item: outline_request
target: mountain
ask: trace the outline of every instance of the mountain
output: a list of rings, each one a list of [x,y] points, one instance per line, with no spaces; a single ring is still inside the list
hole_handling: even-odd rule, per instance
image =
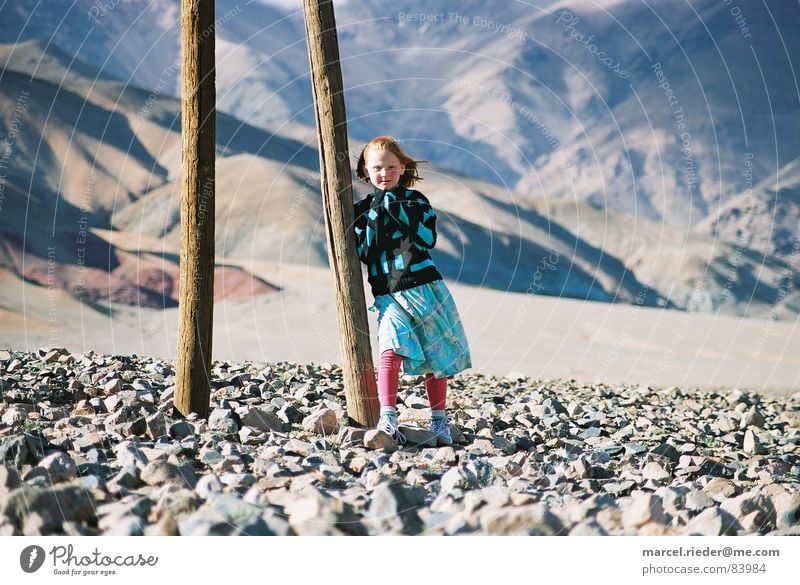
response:
[[[800,157],[800,134],[797,115],[800,97],[795,71],[800,49],[792,24],[800,19],[800,4],[791,1],[731,4],[714,0],[645,2],[638,0],[499,2],[443,0],[434,6],[417,1],[364,0],[336,5],[351,137],[360,142],[387,131],[400,137],[413,153],[440,166],[537,197],[581,200],[677,227],[695,226],[744,190],[742,167],[751,162],[754,184],[775,179],[775,170]],[[106,10],[91,0],[53,0],[47,3],[19,0],[0,9],[0,43],[41,39],[126,82],[148,89],[155,97],[178,92],[178,0],[153,0],[147,3],[121,2]],[[286,122],[314,126],[302,12],[263,4],[217,1],[217,75],[219,108],[254,126],[277,131]]]
[[[796,263],[800,242],[798,238],[798,228],[800,224],[800,157],[778,170],[775,175],[753,186],[751,177],[750,185],[743,192],[729,200],[696,226],[696,231],[710,234],[725,241],[736,243],[737,247],[748,248],[764,255],[774,255],[787,258]],[[744,174],[750,178],[749,167],[744,166]]]
[[[98,310],[115,303],[153,307],[174,305],[177,291],[177,256],[179,245],[180,102],[169,95],[157,96],[104,75],[56,48],[30,41],[0,48],[4,66],[0,75],[0,131],[13,138],[3,185],[5,196],[0,216],[0,266],[18,278],[92,301]],[[506,291],[756,316],[769,315],[779,300],[783,318],[799,311],[795,289],[780,295],[786,274],[794,283],[798,276],[782,257],[743,253],[734,271],[729,263],[738,250],[710,237],[575,200],[557,200],[525,194],[430,164],[424,166],[421,187],[437,208],[439,241],[433,257],[447,279]],[[217,123],[216,244],[221,297],[244,296],[276,290],[268,281],[251,276],[244,267],[259,262],[328,266],[314,132],[300,125],[288,125],[280,132],[269,132],[220,112]],[[356,198],[367,193],[364,184],[357,184]]]
[[[102,231],[111,227],[114,213],[153,188],[170,180],[180,160],[179,132],[137,115],[147,101],[148,93],[98,75],[90,66],[79,63],[56,47],[46,48],[36,40],[0,48],[0,133],[4,136],[3,171],[0,195],[0,271],[9,276],[21,292],[21,280],[55,291],[60,289],[102,311],[99,302],[158,308],[178,305],[178,264],[176,254],[157,250],[149,252],[115,245],[102,235]],[[233,298],[273,292],[277,288],[236,266],[219,264],[216,269],[215,298]],[[231,121],[222,117],[223,138]],[[152,120],[159,120],[160,112],[154,108]],[[24,309],[24,294],[16,308]]]

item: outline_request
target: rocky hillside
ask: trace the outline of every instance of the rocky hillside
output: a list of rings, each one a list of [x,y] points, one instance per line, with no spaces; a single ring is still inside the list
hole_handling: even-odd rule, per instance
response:
[[[17,279],[7,310],[25,314],[23,281],[63,291],[103,311],[98,303],[163,308],[176,304],[179,242],[180,102],[173,97],[151,94],[106,76],[57,49],[32,41],[0,47],[3,81],[0,91],[0,123],[13,139],[2,185],[6,196],[0,209],[0,267]],[[781,255],[758,255],[710,237],[577,201],[534,197],[428,164],[421,187],[432,199],[439,215],[439,242],[433,256],[446,279],[513,292],[742,315],[790,317],[800,311],[800,275]],[[216,196],[217,299],[243,297],[275,291],[268,275],[256,278],[241,267],[256,260],[327,267],[327,253],[319,189],[315,133],[296,125],[272,133],[220,113],[217,122],[218,152]],[[364,194],[363,186],[357,186],[356,198]]]
[[[448,168],[531,195],[587,201],[680,228],[697,223],[744,190],[746,164],[750,161],[755,184],[775,176],[775,171],[800,156],[797,109],[800,104],[796,75],[800,44],[790,25],[800,19],[800,6],[790,0],[774,3],[665,0],[656,4],[632,0],[539,0],[532,2],[449,0],[438,2],[365,0],[336,6],[351,136],[361,141],[387,130],[387,112],[391,132],[400,135],[420,156]],[[127,1],[101,11],[92,0],[55,0],[44,5],[34,0],[17,0],[0,8],[0,43],[16,43],[36,39],[52,43],[111,76],[161,95],[179,93],[179,1],[153,0],[144,7]],[[257,2],[217,1],[218,102],[222,110],[261,128],[279,129],[286,121],[314,127],[302,13]]]
[[[57,349],[37,353],[0,352],[0,533],[7,535],[205,535],[444,534],[647,535],[800,534],[800,395],[778,398],[740,392],[702,393],[689,389],[579,384],[572,380],[536,380],[512,374],[503,378],[461,374],[450,381],[449,409],[455,445],[437,447],[425,426],[429,415],[421,377],[402,377],[399,420],[408,442],[401,446],[379,431],[350,427],[344,409],[341,369],[331,364],[215,362],[212,381],[212,410],[208,419],[173,417],[174,365],[147,357],[76,354]]]

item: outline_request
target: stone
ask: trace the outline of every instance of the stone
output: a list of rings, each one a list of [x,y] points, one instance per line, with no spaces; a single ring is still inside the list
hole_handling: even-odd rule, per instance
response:
[[[570,530],[568,534],[570,536],[607,536],[608,532],[594,519],[586,519],[574,525]]]
[[[504,507],[497,509],[490,509],[480,514],[480,525],[487,535],[534,535],[555,536],[565,534],[566,530],[561,520],[543,504],[537,503],[518,507]]]
[[[270,536],[275,534],[264,519],[262,508],[257,505],[245,502],[237,495],[221,493],[212,496],[203,506],[187,517],[178,521],[180,535],[199,536],[247,535],[258,536]]]
[[[768,453],[767,447],[763,444],[761,440],[752,429],[748,428],[744,433],[743,451],[748,454],[758,455]]]
[[[749,410],[742,415],[739,426],[740,430],[745,430],[750,428],[748,427],[754,427],[763,428],[765,425],[765,419],[756,405],[753,405]]]
[[[680,453],[675,447],[667,443],[663,443],[650,450],[650,453],[663,456],[670,460],[672,463],[677,464],[680,458]]]
[[[732,497],[740,493],[740,489],[731,481],[726,479],[717,477],[707,483],[703,490],[708,496],[717,501]]]
[[[364,447],[371,450],[379,450],[392,451],[397,449],[397,442],[387,434],[376,429],[371,429],[366,432],[364,436],[363,443]]]
[[[196,480],[194,473],[163,460],[157,460],[149,463],[141,470],[140,478],[145,484],[153,486],[158,486],[167,483],[175,484],[180,486],[184,485],[190,488],[194,487]]]
[[[168,434],[167,419],[163,413],[158,412],[145,418],[146,435],[153,440],[157,439]]]
[[[339,423],[335,412],[328,408],[322,407],[303,419],[302,426],[307,431],[328,436],[336,434],[339,429]]]
[[[661,524],[665,522],[664,512],[661,499],[653,493],[639,493],[632,496],[632,500],[628,505],[623,508],[622,523],[626,527],[638,528],[649,522],[655,522]]]
[[[218,493],[223,491],[223,485],[219,478],[216,474],[209,474],[201,477],[196,483],[195,490],[198,496],[204,499],[208,499],[213,494]]]
[[[776,519],[775,523],[778,530],[785,529],[795,526],[800,525],[800,492],[791,493],[783,492],[772,497],[772,504],[776,515]]]
[[[185,421],[178,421],[170,426],[168,431],[170,437],[180,440],[192,436],[194,433],[194,427],[189,423]]]
[[[249,426],[265,432],[269,431],[282,432],[286,431],[286,425],[280,417],[273,413],[259,408],[246,407],[240,417],[243,425]]]
[[[314,445],[306,441],[302,441],[298,439],[291,439],[285,443],[283,448],[286,454],[298,455],[303,457],[307,457],[315,452]]]
[[[298,497],[287,504],[284,510],[288,517],[289,523],[293,530],[299,535],[309,536],[314,535],[367,535],[367,530],[359,516],[350,504],[339,499],[326,496],[315,488],[307,485],[299,490]]]
[[[78,474],[78,469],[73,459],[67,454],[60,452],[55,452],[47,456],[40,461],[38,467],[42,469],[46,472],[52,483],[56,483],[73,480]]]
[[[727,535],[737,535],[736,521],[717,507],[708,508],[692,519],[682,532],[686,535],[714,536]]]
[[[208,420],[208,425],[211,430],[219,432],[225,435],[234,435],[239,431],[239,426],[236,421],[232,418],[232,411],[221,408],[216,408],[210,414]]]
[[[476,476],[465,468],[459,468],[455,467],[450,469],[441,477],[440,486],[442,493],[450,492],[456,489],[473,489],[478,487],[478,480]]]
[[[102,385],[103,392],[107,395],[111,395],[120,392],[123,388],[123,382],[118,378],[114,378]]]
[[[13,524],[21,528],[27,516],[31,511],[35,511],[42,518],[41,529],[43,534],[55,531],[64,521],[84,522],[93,523],[96,518],[95,514],[96,504],[92,492],[80,486],[67,484],[50,488],[37,489],[26,486],[22,486],[12,491],[0,507],[0,516],[7,516]]]
[[[660,482],[666,481],[672,478],[672,474],[659,463],[654,461],[646,464],[642,470],[642,474],[644,478]]]
[[[418,535],[424,530],[424,524],[416,510],[425,500],[425,491],[419,488],[406,488],[402,484],[391,482],[385,482],[377,486],[372,494],[368,512],[369,518],[372,524],[381,528],[381,532],[391,532],[409,535]]]
[[[701,511],[715,505],[716,502],[704,492],[697,490],[693,490],[686,495],[685,506],[688,510],[695,511]]]
[[[44,455],[47,446],[47,442],[39,436],[27,433],[17,435],[13,435],[0,440],[0,465],[7,465],[21,470],[25,464],[30,464],[35,465]]]
[[[21,485],[20,478],[16,469],[4,465],[0,465],[0,501],[5,498],[6,495]]]
[[[429,430],[412,427],[408,427],[402,426],[399,431],[405,436],[405,446],[432,447],[436,447],[438,443],[437,436]]]
[[[755,528],[760,532],[768,532],[775,528],[776,512],[770,499],[765,495],[751,491],[732,498],[725,499],[720,504],[720,510],[724,512],[744,526],[743,518],[750,516],[748,524]]]
[[[343,447],[350,446],[354,444],[363,445],[364,436],[367,430],[346,426],[340,428],[337,437]]]

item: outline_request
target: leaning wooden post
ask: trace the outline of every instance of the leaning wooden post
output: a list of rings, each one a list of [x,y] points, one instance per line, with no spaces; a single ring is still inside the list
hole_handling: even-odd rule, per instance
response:
[[[344,381],[348,413],[353,424],[368,427],[374,426],[377,420],[378,408],[375,374],[372,362],[365,298],[360,266],[351,229],[353,224],[353,200],[344,98],[333,4],[331,0],[304,0],[304,10],[320,156],[321,188],[330,262],[333,272],[343,364]]]
[[[176,377],[175,408],[184,415],[194,412],[204,419],[208,416],[210,404],[210,376],[212,336],[214,276],[215,106],[215,4],[214,0],[182,0],[181,43],[182,47],[182,177],[179,318]]]

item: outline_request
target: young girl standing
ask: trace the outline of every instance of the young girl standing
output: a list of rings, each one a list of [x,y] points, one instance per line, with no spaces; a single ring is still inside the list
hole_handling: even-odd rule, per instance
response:
[[[373,186],[373,192],[355,205],[354,233],[360,258],[367,266],[368,278],[375,301],[369,310],[378,312],[378,332],[380,361],[378,379],[380,416],[377,428],[395,438],[404,440],[398,431],[396,404],[400,365],[407,375],[425,375],[425,385],[431,408],[431,430],[438,438],[439,444],[451,445],[452,439],[446,412],[447,378],[472,366],[468,343],[453,299],[428,252],[436,243],[436,214],[424,194],[410,188],[420,179],[417,169],[417,162],[406,154],[395,139],[389,136],[379,136],[369,142],[358,157],[357,176]]]

